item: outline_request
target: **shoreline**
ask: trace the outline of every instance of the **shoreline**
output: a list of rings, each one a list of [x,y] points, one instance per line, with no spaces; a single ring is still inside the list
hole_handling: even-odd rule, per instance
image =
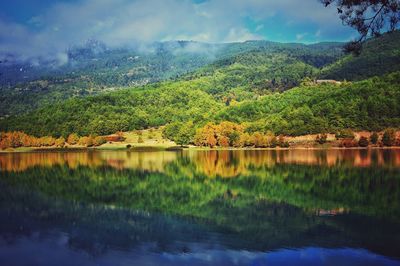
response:
[[[247,143],[254,146],[236,147],[230,146],[226,147],[222,146],[214,146],[214,147],[190,145],[180,146],[173,141],[166,138],[163,134],[163,127],[136,131],[130,131],[122,132],[118,135],[102,136],[106,138],[110,136],[119,140],[109,139],[103,144],[98,146],[87,146],[86,142],[76,142],[72,145],[65,141],[61,144],[52,143],[52,146],[47,146],[8,148],[0,149],[0,154],[9,153],[38,152],[84,152],[107,151],[129,151],[133,152],[172,151],[177,151],[186,150],[197,151],[242,150],[246,151],[259,150],[270,150],[274,151],[287,150],[341,150],[396,149],[400,149],[400,131],[395,132],[394,138],[398,141],[392,142],[393,146],[383,146],[383,142],[379,141],[376,145],[369,141],[373,132],[367,131],[351,131],[353,138],[348,138],[331,133],[326,133],[323,142],[319,141],[321,134],[312,134],[296,136],[279,136],[279,138],[283,137],[283,140],[278,140],[286,145],[272,147],[255,147],[253,143]],[[358,143],[361,138],[367,138],[369,146],[363,147]],[[377,140],[382,139],[385,132],[381,131],[377,133]]]
[[[133,146],[129,148],[119,146],[113,147],[100,147],[72,147],[68,148],[64,147],[63,148],[49,147],[40,147],[42,148],[32,147],[10,148],[6,150],[0,150],[0,154],[23,153],[34,153],[57,152],[91,152],[114,151],[141,152],[173,151],[181,151],[185,150],[198,151],[263,151],[261,150],[270,151],[277,151],[300,150],[311,150],[315,151],[330,150],[396,150],[400,150],[400,146],[389,146],[381,147],[377,146],[361,147],[313,147],[301,147],[301,146],[285,148],[278,147],[274,148],[262,148],[248,147],[244,148],[224,147],[214,147],[216,148],[193,146],[186,147],[175,146],[171,146],[167,147],[163,146]]]

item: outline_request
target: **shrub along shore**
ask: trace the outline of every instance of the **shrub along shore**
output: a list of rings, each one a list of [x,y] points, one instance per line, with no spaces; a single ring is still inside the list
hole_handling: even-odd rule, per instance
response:
[[[335,148],[359,148],[400,147],[400,132],[392,128],[387,129],[381,132],[354,132],[350,130],[342,130],[336,133],[306,135],[293,137],[281,135],[277,136],[270,132],[263,133],[261,132],[247,133],[244,126],[229,122],[224,122],[219,124],[215,124],[209,123],[202,128],[198,129],[193,137],[185,136],[181,133],[173,133],[173,136],[180,136],[172,141],[168,139],[171,128],[166,127],[155,129],[131,132],[118,132],[112,135],[102,136],[79,136],[75,133],[71,134],[66,138],[60,137],[57,138],[50,136],[35,137],[19,131],[13,132],[4,132],[0,133],[0,152],[47,150],[105,149],[128,149],[141,150],[141,148],[148,149],[159,149],[157,150],[180,148],[233,149],[275,149],[298,148],[314,148],[318,149]]]

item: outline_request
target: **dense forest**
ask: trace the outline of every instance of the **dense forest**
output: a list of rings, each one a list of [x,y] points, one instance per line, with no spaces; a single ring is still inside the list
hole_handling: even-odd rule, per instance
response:
[[[261,41],[238,43],[216,45],[182,42],[158,44],[174,58],[173,65],[182,60],[196,61],[197,70],[176,77],[161,81],[139,86],[113,88],[109,84],[128,85],[110,80],[98,81],[95,75],[102,75],[100,69],[110,69],[108,58],[103,66],[97,65],[80,70],[87,71],[87,78],[84,82],[81,77],[73,81],[56,77],[2,89],[1,101],[4,118],[0,120],[0,131],[21,131],[37,137],[48,136],[67,138],[72,132],[82,136],[111,134],[120,131],[128,131],[166,125],[165,136],[183,144],[196,142],[196,132],[209,123],[233,122],[239,128],[238,133],[253,133],[295,136],[316,133],[335,133],[344,129],[376,131],[400,126],[400,80],[399,63],[399,48],[396,44],[400,37],[399,31],[366,41],[365,47],[360,56],[349,55],[341,57],[340,45],[336,43],[323,43],[311,45],[285,44]],[[193,45],[200,50],[215,50],[213,62],[199,61],[184,49],[194,49]],[[85,49],[69,56],[73,58],[89,58],[115,52],[105,50],[97,54]],[[343,82],[316,82],[320,76],[339,79]],[[379,77],[371,77],[376,71],[374,60],[382,66],[378,74],[386,74]],[[119,75],[110,73],[102,77],[114,78]],[[367,79],[359,81],[343,81],[347,76],[349,80]],[[157,58],[162,58],[156,64],[161,64],[163,56],[159,54]],[[366,66],[372,68],[360,74]],[[159,76],[155,81],[169,78]],[[196,51],[198,57],[205,53]],[[116,63],[124,61],[115,59]]]
[[[68,52],[68,63],[61,66],[54,66],[54,62],[44,62],[40,66],[0,63],[0,106],[0,117],[27,113],[43,106],[62,102],[71,98],[80,98],[122,89],[136,87],[167,80],[171,81],[194,80],[206,76],[213,84],[207,92],[217,97],[221,101],[240,101],[277,91],[283,91],[300,85],[304,78],[326,78],[340,80],[361,80],[377,75],[382,75],[399,70],[399,50],[400,32],[394,32],[366,42],[364,49],[358,57],[351,55],[343,56],[341,43],[321,43],[309,45],[299,44],[287,44],[264,41],[249,41],[241,43],[211,44],[192,42],[170,42],[154,44],[146,49],[109,49],[100,43],[92,41],[83,46],[71,48]]]
[[[25,115],[3,119],[0,123],[1,128],[6,131],[21,130],[27,133],[38,136],[50,135],[67,137],[71,133],[82,135],[96,134],[101,135],[118,132],[179,123],[178,130],[191,129],[188,136],[194,136],[196,127],[200,128],[208,122],[230,121],[243,124],[248,132],[272,132],[276,134],[297,135],[326,132],[335,132],[340,129],[349,128],[356,130],[375,130],[400,126],[400,73],[397,72],[380,78],[376,77],[360,82],[336,84],[305,84],[282,93],[276,93],[241,102],[223,103],[207,91],[213,84],[203,77],[193,81],[165,82],[139,89],[128,89],[86,98],[71,99],[59,104],[47,106]]]
[[[224,82],[218,81],[218,89],[230,87],[233,83],[246,85],[245,90],[255,85],[255,89],[284,89],[293,87],[299,83],[303,76],[316,75],[318,67],[322,67],[339,59],[341,55],[341,43],[321,43],[317,45],[291,44],[286,44],[263,41],[250,41],[241,43],[211,44],[192,42],[175,42],[157,43],[143,49],[109,49],[97,42],[92,41],[83,47],[76,47],[68,51],[68,63],[57,67],[47,61],[41,66],[36,67],[29,65],[13,65],[9,66],[5,63],[0,63],[0,84],[2,92],[0,96],[0,117],[17,114],[26,113],[44,105],[61,102],[67,99],[93,95],[126,87],[136,87],[165,80],[171,80],[192,79],[199,76],[210,75],[214,76],[221,72],[228,75]],[[232,76],[241,74],[240,81]]]
[[[258,130],[270,130],[279,134],[299,135],[322,132],[331,132],[343,128],[349,128],[359,130],[378,130],[388,126],[400,126],[400,89],[400,73],[396,72],[382,78],[373,78],[363,81],[351,83],[315,85],[306,85],[293,89],[281,94],[275,94],[262,97],[256,101],[246,102],[224,109],[216,115],[217,120],[228,120],[238,122],[253,122],[252,127]]]
[[[344,57],[334,63],[329,65],[322,69],[320,77],[325,78],[330,78],[340,80],[346,79],[349,80],[360,80],[377,75],[377,76],[400,70],[400,31],[394,31],[383,35],[378,38],[373,38],[365,42],[361,51],[360,55],[356,56],[352,54],[344,56]]]

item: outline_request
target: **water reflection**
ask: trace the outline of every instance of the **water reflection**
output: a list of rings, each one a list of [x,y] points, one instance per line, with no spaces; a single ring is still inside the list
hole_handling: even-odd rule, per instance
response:
[[[77,203],[47,197],[42,194],[23,189],[2,185],[0,216],[0,262],[8,262],[3,265],[26,265],[28,261],[42,265],[123,265],[130,263],[145,265],[278,265],[286,264],[323,265],[330,263],[336,265],[362,265],[366,264],[397,265],[399,257],[398,250],[399,239],[397,230],[393,224],[383,221],[365,219],[365,217],[353,215],[332,218],[311,216],[298,208],[284,204],[268,203],[258,204],[245,212],[247,224],[226,221],[222,225],[193,218],[178,218],[171,216],[108,206]],[[238,210],[219,208],[225,217],[233,220]]]
[[[108,166],[118,169],[131,169],[155,172],[164,172],[165,166],[181,157],[186,157],[196,165],[196,170],[210,176],[232,177],[247,173],[250,167],[273,166],[279,164],[289,164],[333,166],[337,165],[355,167],[400,167],[400,149],[387,149],[383,150],[371,149],[360,149],[348,150],[339,149],[335,150],[225,150],[219,151],[215,150],[201,151],[187,150],[180,152],[133,152],[109,151],[87,152],[52,152],[18,153],[0,154],[0,171],[23,171],[36,166],[50,167],[56,165],[65,165],[72,169],[82,166],[96,167],[103,166]]]
[[[75,152],[51,153],[0,154],[0,265],[24,265],[27,261],[43,265],[121,265],[128,264],[151,265],[280,265],[284,264],[321,265],[328,263],[335,265],[400,265],[400,175],[399,150],[255,151],[239,151],[128,152]]]
[[[177,154],[173,152],[104,152],[46,152],[24,153],[18,153],[0,154],[0,169],[3,171],[16,171],[14,172],[24,171],[35,166],[46,167],[51,167],[57,165],[65,165],[72,169],[75,169],[79,166],[87,166],[91,167],[108,166],[118,169],[122,169],[126,168],[133,169],[138,169],[161,172],[166,164],[177,159]]]

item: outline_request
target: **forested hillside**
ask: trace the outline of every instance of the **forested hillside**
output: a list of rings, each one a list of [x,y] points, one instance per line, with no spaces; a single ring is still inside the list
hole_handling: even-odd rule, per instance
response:
[[[213,44],[190,42],[177,42],[157,43],[150,46],[145,51],[132,49],[108,49],[99,43],[91,42],[84,47],[75,47],[68,52],[68,61],[65,65],[56,67],[48,62],[44,66],[16,65],[7,67],[0,63],[0,78],[2,85],[0,99],[1,108],[0,116],[25,113],[47,104],[60,102],[72,97],[82,97],[99,94],[105,91],[117,90],[126,86],[139,86],[164,80],[172,80],[181,79],[182,74],[184,79],[188,80],[201,76],[212,76],[219,79],[223,76],[222,84],[218,79],[214,94],[226,95],[226,91],[242,86],[242,91],[253,90],[261,90],[262,95],[267,90],[287,89],[297,85],[304,76],[316,76],[317,68],[333,62],[341,56],[341,45],[337,43],[323,43],[316,45],[286,44],[263,41],[249,41],[241,43]],[[17,81],[21,82],[17,85],[7,86]],[[34,81],[23,82],[27,79]]]
[[[340,80],[346,79],[347,80],[361,80],[369,77],[382,75],[400,70],[400,31],[396,31],[391,33],[386,33],[379,37],[368,40],[364,45],[359,56],[351,55],[347,55],[331,65],[324,68],[321,73],[321,78],[328,78]]]
[[[117,131],[123,131],[163,125],[173,121],[184,120],[193,120],[197,122],[209,120],[211,115],[223,106],[222,102],[218,103],[207,93],[195,88],[196,84],[189,82],[166,82],[135,89],[127,89],[111,93],[88,97],[71,99],[64,102],[43,107],[31,113],[17,117],[11,117],[0,122],[2,130],[20,129],[35,135],[67,135],[74,132],[80,135],[113,133]]]
[[[205,78],[210,84],[205,91],[221,102],[240,101],[251,99],[276,91],[283,91],[298,86],[304,78],[326,78],[340,80],[359,80],[400,70],[400,52],[398,44],[400,40],[400,33],[397,31],[368,41],[359,57],[351,55],[343,56],[341,43],[321,43],[309,45],[299,44],[287,44],[264,41],[249,41],[241,43],[211,44],[183,41],[159,43],[143,48],[110,49],[95,41],[88,42],[85,46],[74,47],[69,50],[67,63],[61,66],[54,66],[55,62],[47,62],[39,66],[21,64],[11,65],[6,62],[0,63],[1,94],[0,99],[0,118],[11,115],[27,113],[45,105],[62,102],[70,98],[84,97],[127,87],[137,87],[165,80],[180,81],[178,80],[195,81],[200,78]]]
[[[216,115],[216,120],[221,121],[226,120],[241,123],[248,122],[252,131],[271,131],[277,134],[299,135],[323,132],[335,132],[341,129],[349,128],[356,130],[380,130],[386,127],[395,126],[400,126],[400,73],[397,72],[381,78],[377,77],[357,82],[347,82],[340,85],[333,84],[313,85],[305,85],[282,93],[265,96],[256,101],[249,101],[224,109]]]
[[[176,77],[183,74],[191,72],[201,67],[220,59],[227,59],[246,52],[261,50],[268,53],[278,53],[292,55],[309,64],[320,67],[337,60],[341,54],[340,49],[342,43],[322,43],[314,45],[294,44],[288,44],[264,41],[250,41],[239,43],[211,44],[187,41],[175,41],[155,43],[143,47],[119,48],[109,48],[96,40],[89,40],[85,45],[72,47],[66,52],[65,56],[57,60],[28,61],[24,62],[15,61],[13,57],[0,61],[0,86],[5,87],[40,79],[53,80],[64,78],[77,78],[82,76],[99,86],[129,86],[148,83]]]
[[[117,48],[108,48],[104,44],[94,40],[89,40],[84,45],[71,47],[65,54],[65,58],[61,61],[44,59],[38,62],[33,62],[29,61],[23,62],[13,62],[13,59],[4,60],[0,66],[0,85],[4,87],[40,79],[51,80],[55,80],[69,78],[78,78],[87,79],[99,86],[128,86],[144,84],[148,82],[157,81],[186,73],[213,61],[214,53],[220,49],[218,45],[181,41],[174,42],[156,43],[143,47]]]
[[[178,130],[190,126],[189,135],[194,135],[195,129],[203,126],[208,122],[231,121],[242,125],[249,132],[273,132],[277,134],[297,135],[313,133],[332,132],[346,128],[357,130],[377,130],[392,126],[400,126],[399,72],[358,82],[344,82],[340,84],[317,84],[314,80],[323,77],[352,80],[400,69],[398,44],[399,31],[369,41],[359,57],[347,56],[337,61],[341,56],[341,45],[337,43],[323,43],[311,45],[293,44],[284,44],[262,41],[213,45],[187,42],[174,42],[158,44],[158,53],[141,59],[141,63],[159,70],[146,70],[142,67],[144,75],[132,74],[131,79],[154,75],[154,81],[168,79],[145,85],[137,86],[119,80],[132,65],[126,64],[127,60],[136,61],[135,57],[127,57],[126,51],[110,51],[106,49],[95,52],[89,49],[77,50],[70,57],[83,62],[77,75],[56,77],[24,83],[10,88],[3,88],[0,98],[1,110],[0,131],[21,130],[37,136],[49,135],[66,137],[70,133],[103,135],[116,132],[175,124],[174,128]],[[107,86],[113,85],[132,85],[128,88]],[[372,68],[377,61],[383,68]],[[100,63],[90,63],[95,57]],[[360,70],[367,69],[361,75],[357,74]],[[121,57],[112,57],[119,53]],[[189,73],[182,72],[197,69]]]
[[[356,130],[379,130],[391,126],[400,126],[400,72],[380,78],[374,78],[363,81],[338,85],[327,84],[323,85],[308,84],[282,93],[275,93],[239,103],[224,104],[207,92],[212,86],[205,77],[192,81],[166,82],[137,89],[128,89],[96,96],[69,100],[59,104],[50,105],[25,115],[1,120],[0,129],[6,131],[21,130],[27,133],[39,136],[43,135],[64,136],[74,133],[81,135],[96,134],[102,135],[122,131],[139,129],[181,122],[179,130],[186,130],[185,126],[190,128],[190,134],[194,135],[196,127],[200,128],[208,122],[232,121],[243,124],[248,132],[264,132],[271,131],[277,134],[299,135],[308,133],[335,132],[341,129],[350,128]]]

